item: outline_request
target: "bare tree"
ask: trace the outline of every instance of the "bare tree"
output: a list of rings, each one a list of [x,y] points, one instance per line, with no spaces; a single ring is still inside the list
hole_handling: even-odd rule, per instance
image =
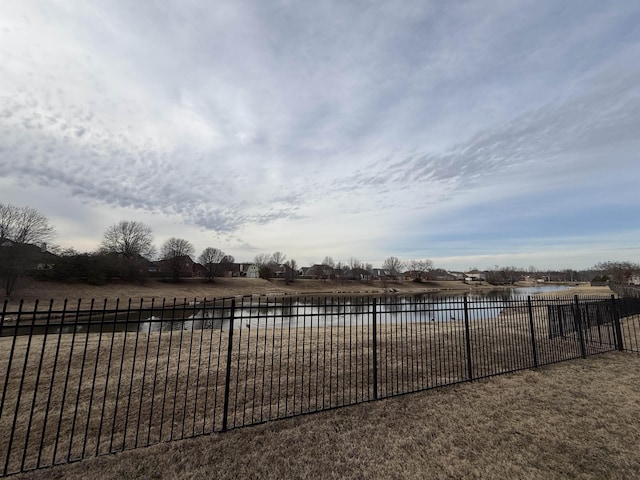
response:
[[[284,263],[286,270],[286,277],[287,283],[289,283],[293,282],[297,275],[297,262],[293,259],[292,259]]]
[[[201,254],[198,259],[199,263],[203,265],[206,269],[206,276],[208,280],[213,280],[213,278],[222,274],[224,268],[235,261],[234,257],[230,255],[226,255],[224,252],[217,248],[207,247]]]
[[[199,262],[204,265],[211,264],[219,263],[225,255],[223,251],[217,248],[207,247],[203,251],[199,257]]]
[[[632,275],[640,270],[640,265],[627,261],[606,261],[604,262],[600,262],[593,267],[594,270],[601,272],[615,283],[625,283]]]
[[[184,239],[172,237],[163,243],[161,250],[161,257],[166,262],[174,280],[179,280],[183,275],[187,274],[187,265],[190,265],[191,256],[194,252],[194,247],[190,242]]]
[[[335,263],[332,257],[328,256],[327,256],[323,259],[322,264],[323,265],[325,265],[329,267],[334,268],[335,267]]]
[[[278,251],[277,251],[272,254],[271,259],[272,263],[273,263],[278,266],[282,265],[285,261],[286,259],[286,255]]]
[[[105,232],[99,249],[104,253],[117,253],[128,259],[133,259],[139,256],[146,257],[151,257],[155,254],[155,250],[151,228],[141,222],[133,221],[122,221],[109,227]]]
[[[415,260],[409,260],[407,263],[409,268],[417,281],[423,281],[433,269],[433,263],[430,259],[425,259],[421,260],[417,259]]]
[[[194,249],[193,245],[189,241],[180,238],[172,237],[163,243],[161,250],[161,255],[164,260],[168,259],[183,256],[189,256],[193,255]]]
[[[235,260],[234,256],[230,255],[224,255],[219,264],[218,267],[216,274],[219,276],[224,276],[226,271],[227,272],[231,269],[233,264],[234,264]]]
[[[258,267],[259,271],[260,278],[268,279],[273,276],[273,271],[271,267],[272,257],[271,255],[262,253],[264,254],[259,254],[254,257],[254,264]]]
[[[383,269],[388,271],[390,276],[396,279],[400,276],[404,267],[404,263],[396,257],[393,256],[386,259],[383,264]]]
[[[321,266],[322,264],[322,275],[324,280],[331,278],[334,272],[335,264],[335,263],[332,257],[328,256],[326,256],[323,260]]]
[[[206,278],[211,281],[216,275],[216,271],[219,264],[225,255],[224,252],[219,249],[211,247],[206,247],[198,258],[199,263],[205,267],[206,271]]]
[[[4,244],[0,245],[0,279],[5,295],[8,296],[15,290],[20,280],[33,265],[34,256],[28,245],[15,243],[16,244]]]
[[[362,263],[359,259],[352,257],[350,257],[348,261],[348,265],[350,270],[353,270],[358,268],[362,268]]]
[[[338,261],[335,266],[336,267],[332,269],[332,277],[335,282],[343,282],[344,280],[344,267],[341,261]]]
[[[486,281],[491,284],[496,285],[506,285],[515,283],[520,278],[521,274],[518,268],[513,266],[505,266],[503,267],[495,265],[493,269],[489,269],[485,274]],[[476,270],[472,270],[471,273],[480,273]]]
[[[12,239],[14,226],[17,219],[17,215],[18,207],[11,205],[0,204],[0,239]]]
[[[263,254],[259,254],[254,257],[254,263],[259,267],[269,264],[271,260],[271,256],[268,254],[261,253]]]
[[[29,244],[37,244],[41,247],[45,247],[47,241],[54,236],[54,230],[47,218],[35,209],[28,207],[18,207],[7,204],[0,204],[0,239],[11,241],[0,244],[0,281],[7,296],[15,290],[21,277],[25,275],[29,270],[34,268],[38,257],[43,252]]]
[[[20,244],[42,244],[48,241],[55,236],[55,230],[50,224],[48,219],[38,211],[30,207],[18,207],[8,204],[0,204],[0,238],[7,239]]]

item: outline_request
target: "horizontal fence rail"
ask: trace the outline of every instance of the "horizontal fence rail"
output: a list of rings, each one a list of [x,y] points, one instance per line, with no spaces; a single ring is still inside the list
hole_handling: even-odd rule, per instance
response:
[[[265,422],[482,378],[615,350],[640,351],[640,299],[557,297],[496,298],[415,296],[411,297],[338,297],[310,298],[242,297],[196,301],[157,301],[108,305],[96,301],[39,305],[10,309],[5,301],[0,319],[0,430],[0,476],[71,462],[81,459]]]

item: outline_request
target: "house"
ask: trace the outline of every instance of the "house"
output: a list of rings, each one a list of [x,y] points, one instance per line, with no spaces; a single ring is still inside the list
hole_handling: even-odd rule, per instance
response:
[[[46,244],[40,246],[32,244],[23,244],[15,242],[6,238],[0,238],[0,255],[3,262],[10,260],[13,262],[18,260],[22,264],[24,269],[28,271],[41,270],[48,270],[52,268],[58,258],[57,256],[47,251]]]
[[[364,269],[360,268],[354,268],[349,271],[349,275],[351,279],[355,280],[364,281],[369,281],[373,280],[373,275],[368,271]]]
[[[291,266],[285,263],[274,267],[273,274],[274,278],[283,278],[288,280],[292,280],[300,275],[300,271],[296,269],[291,268]]]
[[[466,276],[467,275],[463,272],[449,271],[446,272],[449,276],[453,277],[453,280],[461,280],[459,281],[465,280]]]
[[[627,283],[630,285],[640,285],[640,274],[632,274],[628,279]]]
[[[223,265],[217,265],[217,268],[215,270],[215,274],[220,277],[238,277],[242,276],[243,271],[243,267],[248,264],[236,263],[227,263]]]
[[[463,279],[464,275],[460,272],[449,272],[443,269],[436,269],[429,273],[430,278],[437,281],[453,281]]]
[[[218,263],[213,266],[213,272],[214,276],[221,277],[239,277],[241,272],[241,266],[244,264],[234,263]]]
[[[378,268],[374,268],[372,272],[375,277],[382,278],[390,278],[391,274],[389,270],[385,269]]]
[[[206,268],[202,265],[193,261],[187,254],[169,259],[165,259],[155,262],[160,272],[165,275],[169,274],[176,277],[204,277],[206,274]]]
[[[195,277],[206,277],[208,272],[206,267],[200,263],[194,262],[192,266],[192,276]]]
[[[247,264],[243,272],[245,277],[250,278],[259,278],[260,276],[259,268],[257,265],[253,264]]]
[[[390,269],[378,268],[373,268],[371,272],[374,280],[389,281],[403,281],[405,278],[405,273],[401,272],[394,272]]]
[[[315,264],[304,271],[304,278],[317,279],[321,279],[325,280],[331,278],[334,274],[335,269],[327,265],[319,264]]]
[[[308,271],[310,270],[310,267],[300,267],[300,268],[298,272],[299,276],[303,278],[310,278],[306,275],[308,275]]]
[[[465,273],[464,281],[469,282],[486,281],[486,274],[477,270],[473,270],[473,271],[466,273]]]

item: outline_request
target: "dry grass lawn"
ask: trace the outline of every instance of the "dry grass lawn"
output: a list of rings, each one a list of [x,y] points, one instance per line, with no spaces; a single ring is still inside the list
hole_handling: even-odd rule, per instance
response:
[[[20,475],[12,478],[55,479],[103,478],[114,479],[152,478],[182,479],[211,478],[420,478],[613,479],[640,478],[640,389],[640,356],[627,353],[610,353],[471,383],[368,403],[177,442],[163,444]]]
[[[0,459],[10,450],[8,472],[62,462],[221,430],[228,333],[212,328],[183,331],[140,333],[117,333],[7,337],[0,339],[0,378],[5,386],[0,418],[0,430],[16,432],[14,437],[0,437]],[[318,317],[314,327],[308,318],[306,328],[247,328],[235,331],[231,355],[229,427],[241,426],[373,399],[373,362],[371,325],[339,325],[320,328]],[[378,394],[383,397],[469,380],[468,367],[472,366],[473,378],[489,376],[534,366],[527,312],[513,307],[495,319],[476,321],[466,328],[463,322],[400,322],[377,326]],[[545,310],[537,306],[535,324],[538,361],[543,364],[580,357],[580,348],[575,337],[548,339]],[[591,329],[586,351],[590,355],[613,348],[612,330],[604,324],[600,330]],[[470,335],[469,355],[465,352],[465,329]]]
[[[224,380],[215,373],[221,370],[220,345],[225,342],[217,331],[195,330],[173,336],[150,334],[86,334],[45,337],[2,339],[1,359],[15,349],[16,364],[11,370],[3,413],[17,412],[15,405],[20,405],[13,448],[29,445],[22,460],[26,468],[33,468],[42,455],[44,465],[85,456],[85,447],[88,454],[131,449],[133,445],[155,443],[220,429],[222,390],[214,387]],[[231,427],[324,408],[326,391],[327,406],[338,406],[370,398],[371,357],[368,326],[307,329],[254,329],[238,332],[232,357]],[[389,324],[379,326],[380,392],[382,396],[466,380],[466,363],[463,352],[464,326],[460,322]],[[474,377],[530,367],[532,354],[526,308],[509,308],[496,319],[475,321],[470,328]],[[540,363],[545,363],[579,356],[578,345],[569,339],[548,339],[546,308],[535,307],[535,326]],[[589,344],[588,353],[610,348],[612,332],[603,326],[588,340],[605,344]],[[9,472],[18,470],[21,454],[18,450],[11,454]],[[1,430],[10,431],[13,415],[6,415],[0,423]],[[343,446],[357,459],[361,456],[359,448]],[[328,434],[325,461],[329,462],[332,440]],[[251,476],[252,470],[232,472],[228,476]],[[635,327],[628,331],[635,333],[636,317],[622,322]],[[114,478],[126,478],[151,475],[143,472]],[[6,437],[0,440],[0,451],[6,452]],[[228,434],[208,436],[209,440],[227,438]],[[266,442],[272,445],[287,444],[283,439]],[[22,358],[28,351],[30,360],[22,367]],[[362,439],[370,436],[369,432],[360,432]],[[57,436],[55,424],[63,425]],[[151,452],[164,446],[140,450]],[[95,397],[91,387],[97,380]],[[105,424],[100,419],[100,412],[104,412]],[[38,442],[45,448],[38,453]],[[389,429],[405,428],[400,424]],[[60,467],[49,472],[63,471]],[[359,473],[345,475],[359,477]]]

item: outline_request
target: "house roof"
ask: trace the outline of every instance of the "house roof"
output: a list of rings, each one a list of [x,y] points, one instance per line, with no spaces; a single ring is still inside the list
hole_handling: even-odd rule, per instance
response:
[[[0,238],[0,248],[6,249],[7,248],[15,248],[15,251],[25,254],[31,255],[34,262],[47,263],[53,261],[58,258],[58,256],[46,250],[46,247],[42,247],[32,244],[22,244],[6,238]]]

